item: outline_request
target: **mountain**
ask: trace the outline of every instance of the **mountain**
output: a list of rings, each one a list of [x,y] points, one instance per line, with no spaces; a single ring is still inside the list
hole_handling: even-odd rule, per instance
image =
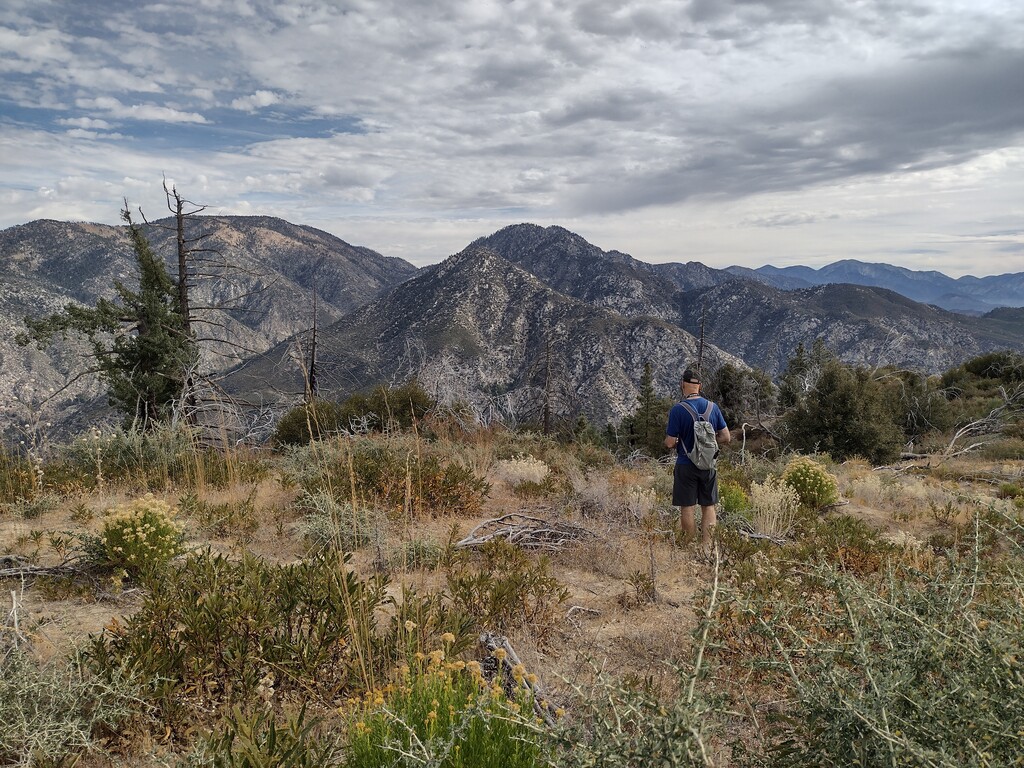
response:
[[[542,227],[531,224],[519,224],[506,227],[489,236],[477,239],[471,246],[486,247],[533,274],[555,290],[582,301],[632,317],[652,316],[673,322],[680,320],[677,302],[678,291],[710,287],[732,279],[731,275],[696,262],[652,265],[617,251],[604,251],[578,235],[558,226]]]
[[[192,299],[205,352],[203,364],[206,371],[221,371],[311,326],[314,282],[321,321],[330,323],[418,272],[412,264],[349,244],[327,233],[269,217],[197,216],[188,218],[188,238],[203,238]],[[39,413],[39,404],[46,399],[55,422],[65,420],[103,392],[92,376],[72,380],[82,368],[84,350],[76,342],[60,343],[45,351],[18,347],[14,342],[26,315],[40,316],[61,310],[68,303],[94,304],[97,298],[112,296],[115,279],[131,285],[137,273],[126,227],[42,220],[0,231],[0,387],[7,397],[0,403],[0,413],[21,420],[23,413]],[[172,218],[144,226],[155,252],[171,260],[177,252]],[[176,259],[169,269],[176,274]]]
[[[688,294],[683,304],[688,310],[682,326],[695,333],[704,318],[706,338],[753,365],[774,373],[781,372],[799,341],[807,344],[819,337],[845,362],[873,366],[892,364],[931,373],[940,372],[973,356],[998,349],[1024,349],[1024,337],[1016,330],[1020,322],[997,314],[991,317],[970,317],[915,302],[895,292],[881,288],[843,284],[832,284],[786,291],[753,281],[739,281]]]
[[[477,240],[463,251],[430,268],[320,332],[318,366],[324,395],[339,395],[379,381],[400,381],[415,373],[435,397],[473,402],[479,410],[504,410],[521,416],[535,413],[544,385],[545,371],[550,371],[550,385],[562,410],[579,411],[602,424],[635,410],[643,365],[650,361],[658,390],[667,393],[676,392],[680,368],[697,357],[697,339],[676,325],[652,316],[630,317],[598,304],[616,299],[599,293],[594,303],[572,298]],[[284,392],[301,395],[304,385],[302,365],[287,342],[237,368],[224,382],[228,389],[270,399]],[[708,366],[742,362],[710,345],[705,350]],[[546,260],[533,259],[534,268],[550,269],[554,283],[566,274]],[[585,261],[599,271],[601,260],[581,249]],[[575,247],[585,244],[572,235],[568,240]],[[538,237],[535,247],[546,241]]]
[[[805,266],[776,267],[764,266],[754,270],[738,267],[730,267],[726,270],[735,275],[759,280],[773,286],[787,290],[833,283],[840,283],[887,288],[915,301],[934,305],[953,311],[971,314],[982,314],[1000,306],[1015,307],[1024,306],[1024,273],[1017,273],[983,277],[966,276],[956,279],[936,271],[917,271],[886,264],[860,262],[856,260],[842,260],[816,270]]]
[[[888,290],[843,284],[810,286],[801,278],[816,271],[808,268],[789,268],[781,275],[772,267],[753,274],[774,275],[786,288],[776,288],[761,280],[751,280],[734,271],[716,270],[699,263],[651,265],[616,251],[605,252],[565,228],[518,224],[474,241],[474,245],[491,248],[560,292],[577,299],[633,318],[655,317],[677,325],[699,337],[703,318],[705,339],[730,354],[774,374],[781,372],[799,342],[808,343],[820,334],[840,357],[848,363],[875,365],[883,361],[935,373],[981,352],[1010,347],[1019,349],[1024,342],[992,319],[966,317],[921,304]]]
[[[201,311],[209,371],[230,371],[224,386],[257,401],[294,402],[306,388],[303,373],[310,350],[314,284],[318,301],[318,379],[325,395],[340,396],[375,383],[403,381],[414,373],[440,400],[472,402],[480,411],[531,417],[545,388],[563,412],[581,411],[599,422],[633,411],[644,363],[651,362],[658,391],[674,395],[680,370],[697,359],[697,337],[704,333],[706,370],[728,361],[780,373],[798,344],[822,338],[845,362],[868,365],[893,364],[936,373],[986,351],[1024,348],[1024,309],[997,309],[976,317],[952,313],[881,287],[834,282],[810,286],[807,281],[843,277],[880,280],[895,273],[848,263],[829,270],[763,268],[757,271],[715,270],[699,263],[650,265],[619,251],[604,251],[566,228],[517,224],[480,238],[444,262],[421,270],[313,229],[266,217],[198,217],[190,222],[210,252],[202,269],[217,278],[196,283],[195,304],[216,307]],[[114,279],[131,280],[135,268],[123,227],[43,221],[0,232],[0,361],[1,411],[10,416],[54,414],[54,422],[85,413],[100,390],[83,378],[61,389],[86,358],[72,344],[41,352],[12,345],[24,315],[50,313],[72,300],[91,303],[110,292]],[[147,229],[157,252],[170,256],[176,250],[165,219]],[[901,274],[900,286],[942,285],[937,273]]]

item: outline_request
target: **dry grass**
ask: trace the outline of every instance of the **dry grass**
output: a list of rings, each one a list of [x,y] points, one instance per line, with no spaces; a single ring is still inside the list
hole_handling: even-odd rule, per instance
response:
[[[540,650],[529,631],[512,636],[519,655],[555,694],[587,679],[592,662],[621,677],[669,687],[671,674],[662,661],[680,658],[696,621],[694,597],[710,583],[710,567],[690,550],[680,549],[660,533],[677,524],[670,504],[671,468],[652,463],[585,470],[570,453],[536,437],[518,445],[512,436],[491,431],[464,440],[451,438],[451,457],[478,474],[499,478],[479,515],[401,516],[382,520],[372,543],[357,551],[350,565],[365,576],[385,566],[394,578],[389,593],[398,598],[403,583],[424,591],[442,589],[445,576],[419,554],[443,551],[453,527],[463,535],[480,521],[524,508],[509,487],[525,479],[537,480],[542,469],[560,479],[557,493],[530,502],[544,513],[588,527],[599,537],[552,557],[553,574],[571,592],[548,643]],[[882,474],[862,462],[852,461],[829,469],[838,476],[841,494],[852,502],[845,511],[886,528],[889,540],[923,563],[930,555],[924,543],[932,531],[961,524],[969,513],[965,497],[995,497],[992,484],[972,482],[979,464],[963,460],[936,474]],[[171,487],[157,496],[176,506],[186,492],[208,507],[249,510],[217,532],[197,513],[189,513],[188,546],[226,552],[253,551],[270,562],[293,562],[306,552],[295,466],[277,457],[269,476],[257,481],[235,478],[221,487],[203,481],[188,489]],[[45,538],[51,532],[95,533],[102,524],[102,511],[137,495],[137,489],[106,483],[100,490],[57,498],[53,507],[32,520],[0,512],[0,554],[33,555],[42,563],[57,557]],[[45,597],[40,586],[27,585],[25,602],[47,657],[64,653],[113,617],[133,610],[133,600],[86,592],[54,601]],[[795,508],[766,501],[756,523],[761,531],[782,534],[790,529]],[[740,471],[762,487],[783,464],[758,459]],[[635,574],[653,574],[656,600],[624,599],[636,594]],[[1024,462],[989,463],[988,470],[1009,477],[1024,478]],[[305,453],[306,462],[325,461],[338,447],[328,446]],[[415,450],[416,436],[382,437]],[[759,503],[756,491],[750,495],[756,511]],[[936,517],[949,506],[950,519]],[[31,541],[38,530],[40,546]]]

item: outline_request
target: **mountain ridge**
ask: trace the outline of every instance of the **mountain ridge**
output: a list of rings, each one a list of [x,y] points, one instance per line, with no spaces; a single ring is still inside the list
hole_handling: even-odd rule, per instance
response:
[[[894,364],[936,373],[980,352],[1024,347],[1024,313],[996,309],[980,317],[955,314],[881,287],[834,283],[784,290],[759,279],[695,262],[653,265],[616,250],[605,251],[564,227],[515,223],[476,240],[444,261],[421,269],[315,229],[271,217],[207,216],[190,221],[190,237],[208,234],[219,260],[241,267],[242,279],[207,284],[202,303],[241,299],[242,306],[213,316],[222,328],[207,352],[210,371],[231,371],[235,391],[292,402],[304,392],[303,369],[313,323],[312,298],[315,286],[325,389],[334,397],[379,382],[394,383],[414,373],[434,380],[436,394],[455,387],[466,397],[527,411],[537,396],[540,350],[560,366],[561,397],[592,417],[616,420],[633,408],[644,362],[653,363],[658,390],[674,395],[679,369],[697,361],[698,336],[705,339],[707,371],[724,362],[753,365],[778,374],[797,345],[821,337],[846,362],[864,365]],[[134,263],[123,228],[48,220],[0,231],[0,325],[7,333],[0,341],[1,385],[9,391],[29,380],[59,383],[71,376],[79,351],[72,346],[43,352],[14,348],[10,342],[24,314],[57,312],[68,300],[89,302],[134,274]],[[147,225],[155,249],[169,258],[175,247],[163,220]],[[62,409],[71,410],[99,393],[96,385],[63,393]],[[776,279],[799,285],[797,276],[776,269]]]
[[[780,288],[791,290],[832,283],[843,283],[888,288],[916,301],[936,305],[951,311],[974,314],[981,314],[1001,306],[1024,307],[1024,272],[977,277],[969,274],[956,279],[935,270],[916,270],[884,263],[844,259],[816,269],[798,265],[783,267],[767,265],[754,269],[732,266],[725,269],[732,274],[759,280]]]

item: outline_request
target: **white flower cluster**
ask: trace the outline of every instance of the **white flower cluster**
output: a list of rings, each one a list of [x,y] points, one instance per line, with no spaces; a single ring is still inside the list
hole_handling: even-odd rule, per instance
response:
[[[109,509],[100,535],[110,564],[136,570],[168,561],[178,552],[182,529],[181,524],[174,520],[177,510],[151,494]]]

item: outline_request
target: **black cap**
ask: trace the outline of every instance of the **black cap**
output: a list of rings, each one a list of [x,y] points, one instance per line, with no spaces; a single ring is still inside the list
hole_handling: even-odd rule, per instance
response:
[[[682,377],[682,381],[688,383],[700,384],[700,378],[696,372],[689,368],[684,370]]]

